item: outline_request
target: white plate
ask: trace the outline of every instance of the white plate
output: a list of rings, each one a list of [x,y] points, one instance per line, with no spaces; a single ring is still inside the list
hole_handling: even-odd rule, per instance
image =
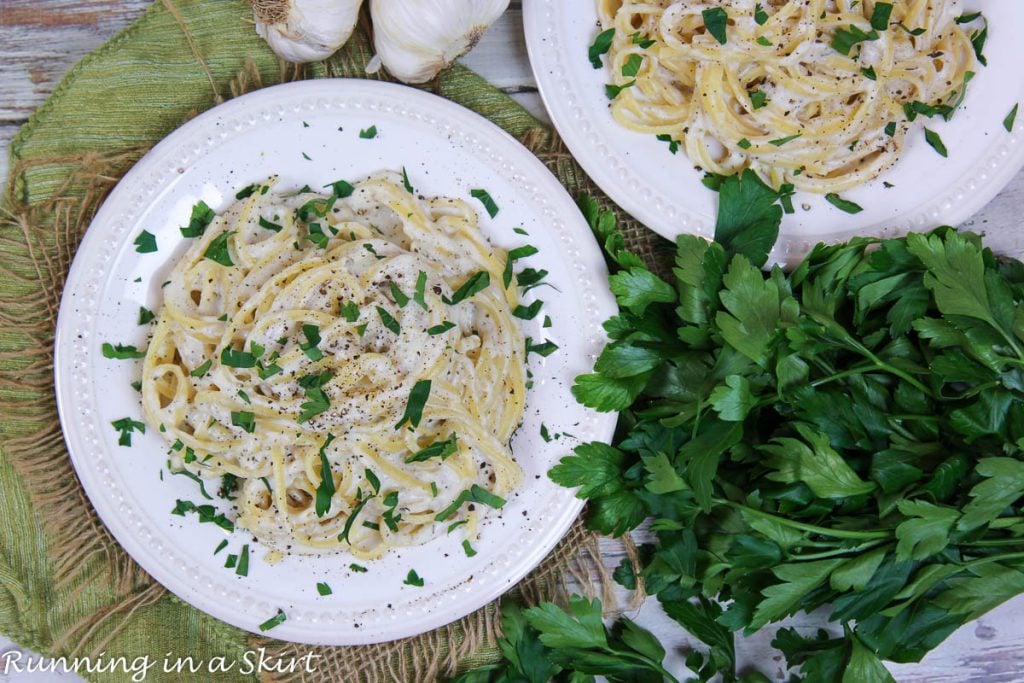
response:
[[[193,606],[250,632],[282,608],[288,620],[268,633],[271,637],[313,644],[343,645],[379,642],[420,633],[460,618],[505,592],[548,554],[580,511],[582,503],[546,477],[547,471],[579,441],[610,440],[616,418],[579,407],[569,392],[574,376],[589,371],[605,339],[600,323],[615,311],[601,254],[573,201],[540,161],[499,128],[465,108],[414,89],[368,81],[320,80],[270,87],[236,99],[203,114],[171,134],[140,161],[114,189],[86,233],[69,274],[57,325],[55,368],[57,399],[65,436],[75,469],[98,514],[120,543],[153,577]],[[282,187],[321,186],[341,178],[355,180],[377,171],[404,167],[420,193],[468,198],[471,188],[486,188],[501,208],[494,220],[479,206],[483,229],[494,243],[507,248],[531,242],[541,251],[518,265],[547,269],[553,289],[535,289],[554,325],[542,331],[543,314],[524,333],[556,342],[561,348],[547,358],[531,355],[534,386],[529,392],[525,420],[513,439],[513,450],[525,473],[524,482],[500,512],[483,524],[475,558],[466,558],[458,532],[419,547],[394,551],[359,574],[348,569],[351,556],[289,557],[273,567],[261,561],[265,550],[241,529],[228,536],[216,526],[169,514],[177,498],[205,503],[192,480],[164,473],[167,445],[154,431],[133,435],[131,448],[119,447],[111,420],[142,416],[138,396],[129,383],[139,377],[141,361],[115,361],[101,357],[102,342],[146,345],[148,326],[136,325],[139,306],[159,308],[161,287],[173,262],[188,246],[179,231],[199,198],[218,211],[233,201],[236,190],[277,173]],[[223,566],[228,553],[238,553],[244,542],[251,546],[249,576],[242,578]],[[156,235],[159,252],[139,255],[132,242],[143,227]],[[411,568],[426,580],[422,589],[402,584]],[[551,433],[572,433],[547,443],[539,436],[542,422]],[[334,595],[319,597],[316,582],[328,582]],[[359,132],[376,125],[376,139],[360,139]],[[214,548],[226,537],[230,546],[215,557]],[[528,230],[528,237],[513,233],[514,226]]]
[[[967,0],[966,9],[983,9],[989,24],[989,37],[984,52],[989,62],[970,83],[966,101],[949,122],[929,118],[927,126],[939,133],[948,149],[950,158],[944,160],[927,144],[920,128],[908,136],[902,160],[876,180],[841,194],[865,208],[855,216],[844,213],[817,195],[799,192],[795,198],[796,214],[785,216],[773,256],[778,262],[794,264],[818,241],[838,242],[856,235],[891,236],[944,224],[957,225],[989,202],[1024,165],[1024,110],[1018,115],[1014,133],[1008,133],[1001,124],[1016,102],[1024,103],[1024,2]],[[673,157],[665,143],[623,127],[612,118],[603,85],[611,80],[606,65],[594,70],[586,53],[598,31],[596,0],[532,0],[524,5],[524,23],[530,61],[544,101],[559,134],[590,177],[618,204],[656,232],[670,239],[683,232],[712,237],[718,196],[700,185],[701,174],[681,151]]]

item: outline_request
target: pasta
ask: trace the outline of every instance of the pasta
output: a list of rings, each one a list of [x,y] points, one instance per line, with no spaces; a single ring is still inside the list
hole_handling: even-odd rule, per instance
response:
[[[873,179],[897,161],[907,135],[925,116],[950,115],[962,99],[975,67],[975,46],[966,29],[985,20],[978,15],[962,16],[960,0],[797,0],[647,1],[597,0],[602,28],[615,30],[607,58],[615,83],[608,89],[613,117],[630,130],[658,135],[674,147],[682,146],[690,160],[703,170],[728,175],[750,167],[776,188],[789,183],[797,189],[820,193],[838,192]]]
[[[459,199],[416,197],[403,174],[383,173],[356,184],[334,183],[331,197],[305,192],[290,197],[273,192],[274,178],[238,193],[241,199],[215,218],[173,268],[143,368],[142,397],[144,418],[171,444],[171,465],[201,477],[228,475],[238,483],[236,522],[275,550],[312,553],[347,550],[364,559],[378,557],[391,547],[424,543],[455,524],[473,538],[481,515],[503,503],[522,477],[508,444],[525,411],[525,341],[511,313],[519,296],[504,278],[505,252],[490,246],[478,228],[475,209]]]

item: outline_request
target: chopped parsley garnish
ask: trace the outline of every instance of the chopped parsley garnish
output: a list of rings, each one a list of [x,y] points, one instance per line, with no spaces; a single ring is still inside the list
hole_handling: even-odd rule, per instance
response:
[[[544,302],[540,300],[536,300],[528,306],[518,305],[513,311],[513,316],[526,320],[531,320],[535,318],[543,306]]]
[[[1004,129],[1008,132],[1012,132],[1016,118],[1019,108],[1019,103],[1015,104],[1003,121],[1003,125]]]
[[[378,133],[377,127],[375,125],[371,125],[369,128],[360,130],[359,137],[363,139],[372,139],[377,137]]]
[[[244,577],[248,575],[249,561],[249,544],[244,544],[235,570],[236,575],[242,576]]]
[[[761,46],[770,47],[773,45],[769,39],[764,36],[759,36],[755,42]]]
[[[727,35],[728,15],[725,10],[719,7],[702,10],[702,15],[705,27],[709,33],[716,39],[719,44],[726,44],[727,40]]]
[[[249,197],[255,193],[259,188],[260,186],[256,184],[250,184],[237,192],[235,196],[237,200],[241,200]]]
[[[340,314],[347,322],[356,322],[360,315],[360,309],[353,301],[349,301],[340,306]]]
[[[455,305],[473,296],[488,287],[490,283],[490,277],[488,271],[479,271],[473,275],[454,293],[450,299],[446,297],[441,297],[445,304],[450,305]]]
[[[452,455],[458,452],[457,434],[453,433],[447,440],[441,441],[436,441],[428,446],[407,457],[405,461],[407,463],[426,461],[437,456],[443,461]]]
[[[372,244],[364,243],[363,248],[374,256],[379,260],[386,258],[378,254]]]
[[[435,336],[443,333],[455,327],[454,323],[447,320],[439,324],[431,327],[426,330],[428,335]]]
[[[872,65],[868,67],[860,69],[861,73],[867,78],[873,81],[877,81],[877,75]]]
[[[394,301],[398,304],[399,308],[404,308],[410,300],[408,296],[404,294],[398,286],[392,281],[389,284],[391,294]]]
[[[418,425],[422,417],[422,413],[430,394],[432,382],[428,379],[423,380],[418,380],[411,391],[402,417],[395,427],[396,430],[399,429],[407,422],[415,429]]]
[[[403,584],[418,587],[424,586],[424,580],[417,573],[414,569],[410,569],[410,570]]]
[[[801,134],[796,134],[782,138],[769,141],[769,143],[777,147],[780,147],[796,139],[801,137]]]
[[[356,328],[357,332],[360,337],[363,337],[366,330],[368,326],[368,323],[364,323],[362,324],[357,326]]]
[[[274,354],[268,362],[271,364],[266,365],[261,361],[257,362],[256,367],[260,379],[265,380],[283,371],[283,369],[271,360],[277,356]]]
[[[962,15],[955,18],[955,23],[959,24],[963,24],[970,23],[982,16],[982,13],[980,11]]]
[[[202,478],[191,472],[184,469],[174,470],[169,467],[170,473],[175,476],[183,476],[195,482],[199,486],[200,494],[206,499],[211,500],[214,498],[205,490],[205,483]],[[170,465],[169,460],[167,465]]]
[[[424,310],[428,310],[428,307],[425,301],[425,291],[427,280],[427,273],[421,270],[418,274],[414,292],[413,301]]]
[[[193,206],[188,226],[179,228],[184,238],[194,238],[203,235],[206,229],[217,215],[204,201],[201,200]]]
[[[205,362],[198,366],[190,372],[190,375],[194,377],[201,378],[205,376],[209,370],[212,364],[212,359],[207,359]]]
[[[887,30],[893,8],[893,4],[888,2],[876,2],[870,19],[871,27],[877,31],[883,31]]]
[[[236,231],[228,231],[219,235],[211,241],[204,253],[204,257],[209,259],[225,267],[230,267],[234,265],[230,253],[228,246],[228,240]]]
[[[320,596],[326,596],[331,595],[333,591],[329,585],[324,582],[319,582],[315,585]]]
[[[196,505],[194,502],[177,499],[175,506],[170,513],[172,514],[184,517],[187,512],[195,512],[198,516],[200,523],[212,523],[221,528],[229,532],[234,532],[234,524],[222,513],[218,512],[214,506],[210,504]]]
[[[144,434],[146,430],[146,425],[142,422],[134,420],[129,417],[116,420],[111,423],[115,430],[120,432],[118,443],[121,446],[131,446],[131,434],[134,431]]]
[[[467,557],[472,557],[476,555],[477,551],[473,548],[468,539],[463,539],[462,546]]]
[[[319,450],[319,456],[321,467],[320,475],[321,480],[316,490],[315,510],[318,517],[322,517],[329,512],[331,505],[331,501],[336,491],[331,466],[327,458],[326,451],[327,448],[335,438],[332,434],[328,433],[326,438]]]
[[[843,55],[849,56],[852,48],[857,44],[868,41],[875,41],[880,38],[879,34],[874,30],[867,32],[856,26],[851,24],[848,29],[837,28],[830,46]]]
[[[324,412],[330,408],[330,401],[322,387],[333,377],[332,371],[326,370],[322,373],[303,376],[298,380],[299,384],[305,391],[306,401],[300,405],[301,412],[297,422],[302,423]]]
[[[229,554],[226,559],[224,567],[229,569],[233,569],[236,565],[237,561],[237,555],[233,554]]]
[[[825,195],[826,201],[843,211],[850,214],[855,214],[860,212],[863,210],[861,206],[851,201],[843,199],[837,193],[829,193]]]
[[[913,36],[919,36],[925,33],[926,29],[922,27],[911,29],[900,22],[899,27],[907,33]]]
[[[247,404],[251,404],[251,400],[248,394],[243,390],[238,390],[238,396]]]
[[[256,357],[251,353],[243,351],[238,351],[230,347],[226,347],[222,350],[220,359],[222,364],[228,367],[247,369],[255,367],[256,363]]]
[[[767,94],[761,90],[757,90],[749,93],[749,95],[754,111],[767,105]]]
[[[303,152],[302,151],[302,156],[305,160],[309,160],[311,161],[312,159],[307,153]]]
[[[130,385],[135,391],[140,392],[141,392],[142,383],[141,380],[135,380],[130,383]]]
[[[598,34],[593,43],[589,48],[588,55],[590,62],[595,69],[599,69],[602,65],[600,57],[608,52],[614,39],[615,29],[611,28]]]
[[[605,92],[608,99],[613,100],[620,94],[622,90],[629,88],[635,85],[636,81],[635,79],[621,85],[609,84],[605,84]]]
[[[365,468],[364,475],[367,481],[373,489],[375,495],[380,493],[381,483],[379,478],[370,468]]]
[[[318,347],[321,342],[320,330],[319,326],[311,324],[303,324],[302,331],[306,341],[300,345],[300,348],[311,361],[320,361],[323,357],[323,353]]]
[[[943,157],[948,157],[948,152],[939,134],[932,130],[925,127],[925,138],[927,142],[937,153]]]
[[[358,573],[365,573],[369,570],[365,567],[354,563],[349,564],[350,571],[351,570]]]
[[[328,235],[324,232],[321,224],[317,222],[311,222],[307,224],[308,230],[307,239],[312,242],[318,247],[326,249],[330,239]]]
[[[748,149],[752,146],[750,142],[747,138],[743,138],[737,142],[737,146],[744,150]]]
[[[385,328],[386,328],[398,336],[401,332],[401,328],[400,324],[387,310],[380,306],[375,306],[376,310],[381,321]]]
[[[677,153],[680,147],[680,141],[673,139],[671,135],[667,134],[659,134],[655,136],[657,140],[668,143],[670,153],[674,155]]]
[[[493,218],[498,214],[500,209],[486,190],[477,188],[470,191],[470,195],[481,202],[491,218]]]
[[[358,515],[370,499],[366,498],[359,501],[356,506],[351,512],[348,517],[342,531],[338,537],[338,541],[342,541],[350,543],[349,536],[352,527]]]
[[[398,532],[398,523],[402,518],[401,514],[395,515],[395,509],[398,504],[398,491],[392,491],[385,496],[383,503],[387,508],[382,515],[382,518],[389,529],[393,532]]]
[[[545,442],[551,442],[552,438],[546,425],[542,423],[540,429],[540,435]]]
[[[235,475],[231,473],[225,473],[221,478],[221,483],[217,493],[219,497],[230,501],[235,499],[234,493],[237,493],[239,486],[239,478]]]
[[[218,544],[213,554],[215,555],[222,551],[228,545],[228,541],[225,539]]]
[[[984,56],[983,51],[988,35],[987,23],[981,30],[972,33],[970,40],[977,59],[982,65],[987,66],[987,58]]]
[[[889,122],[885,127],[884,131],[887,135],[891,137],[895,135],[897,123],[895,122]]]
[[[403,165],[402,172],[402,178],[403,186],[409,194],[415,194],[415,189],[411,184],[409,180],[407,172],[405,167]]]
[[[119,360],[144,358],[146,354],[145,350],[140,351],[134,345],[121,345],[123,344],[112,345],[109,343],[103,343],[101,347],[102,355],[106,358]]]
[[[755,20],[758,25],[763,25],[769,20],[769,16],[764,10],[761,3],[755,3],[755,12],[754,16]]]
[[[149,253],[156,252],[158,248],[155,235],[143,229],[134,241],[137,253]]]
[[[526,268],[516,274],[516,280],[518,285],[525,291],[544,283],[540,282],[549,274],[547,270],[538,270],[531,268]]]
[[[643,56],[634,53],[629,56],[621,69],[622,75],[628,78],[635,77],[638,73],[643,62]]]
[[[654,45],[656,41],[645,37],[638,31],[637,31],[630,35],[632,44],[638,45],[642,49],[647,49]]]
[[[248,433],[253,433],[255,430],[255,418],[254,413],[247,411],[231,411],[231,422],[233,426],[239,427]]]
[[[464,503],[479,503],[496,509],[500,509],[504,505],[506,501],[502,498],[490,492],[474,483],[470,489],[462,491],[451,504],[435,516],[436,521],[444,521],[453,516]]]
[[[324,186],[332,188],[332,193],[335,197],[344,199],[352,195],[355,189],[354,186],[345,180],[339,180]]]
[[[278,613],[274,616],[259,625],[260,632],[265,632],[272,629],[286,621],[287,617],[283,610],[278,609]]]
[[[531,337],[527,337],[525,347],[526,345],[526,354],[535,353],[543,357],[547,357],[560,347],[550,341],[534,345]]]
[[[514,262],[520,259],[528,257],[538,253],[538,249],[531,245],[525,245],[511,250],[508,253],[503,275],[503,284],[506,289],[510,286],[512,279]],[[523,286],[520,278],[518,283]]]
[[[144,306],[140,306],[138,320],[138,325],[144,325],[150,322],[155,318],[155,314]]]

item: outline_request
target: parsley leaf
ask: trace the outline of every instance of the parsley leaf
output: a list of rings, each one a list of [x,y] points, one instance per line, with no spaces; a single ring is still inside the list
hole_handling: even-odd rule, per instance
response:
[[[598,34],[588,51],[588,58],[594,69],[599,69],[602,65],[600,57],[608,52],[614,39],[615,29],[611,28]]]

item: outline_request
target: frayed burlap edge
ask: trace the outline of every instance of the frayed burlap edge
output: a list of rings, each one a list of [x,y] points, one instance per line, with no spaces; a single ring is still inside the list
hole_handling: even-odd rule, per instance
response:
[[[58,424],[52,386],[53,334],[62,287],[81,236],[108,192],[146,149],[135,149],[108,156],[90,155],[14,162],[5,196],[7,210],[0,218],[9,256],[0,266],[0,275],[24,285],[24,294],[0,298],[0,324],[29,340],[24,348],[6,358],[0,374],[0,412],[12,426],[0,439],[0,446],[28,489],[33,506],[42,521],[56,580],[60,586],[83,586],[96,581],[104,582],[114,594],[112,602],[56,635],[51,643],[31,643],[39,649],[77,653],[88,645],[88,653],[100,652],[129,620],[132,613],[156,602],[166,592],[123,551],[100,521],[80,485],[69,460]],[[501,624],[496,602],[448,626],[420,636],[379,645],[316,650],[324,658],[315,680],[418,681],[453,675],[472,654],[494,646]],[[577,522],[544,563],[513,590],[517,599],[530,605],[545,600],[564,601],[571,578],[585,593],[598,584],[607,607],[614,608],[611,583],[601,563],[597,537]],[[610,208],[611,204],[585,175],[558,137],[550,129],[537,125],[521,140],[560,178],[574,197],[588,192]],[[29,206],[17,200],[16,185],[24,170],[35,165],[62,164],[72,169],[66,184],[46,202]],[[664,273],[670,266],[671,243],[653,237],[642,225],[620,212],[620,224],[629,245],[656,269]],[[336,76],[365,66],[365,61],[346,52],[337,60],[312,66],[312,76]],[[232,97],[263,87],[262,78],[251,62],[228,85]],[[170,0],[161,3],[177,19],[197,60],[202,64],[217,102],[224,99],[183,19]],[[250,644],[267,647],[280,655],[298,654],[298,646],[253,636]],[[279,80],[295,80],[306,75],[302,69],[283,64]],[[355,35],[363,50],[372,41],[366,28]],[[626,541],[627,556],[635,557],[631,543]]]

